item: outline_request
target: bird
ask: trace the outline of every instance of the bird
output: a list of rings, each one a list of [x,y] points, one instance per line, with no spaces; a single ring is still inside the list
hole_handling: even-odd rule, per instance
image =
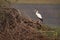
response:
[[[35,10],[36,12],[35,13],[38,18],[43,22],[43,20],[42,16],[36,8]]]

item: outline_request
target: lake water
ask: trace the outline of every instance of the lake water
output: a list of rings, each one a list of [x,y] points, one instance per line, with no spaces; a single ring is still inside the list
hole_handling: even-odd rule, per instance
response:
[[[35,14],[34,9],[37,8],[38,8],[39,12],[39,14],[40,12],[42,16],[45,24],[51,26],[60,26],[60,5],[45,5],[33,4],[15,4],[11,6],[17,9],[19,9],[23,11],[25,15],[27,15],[34,20],[38,20],[38,19]]]

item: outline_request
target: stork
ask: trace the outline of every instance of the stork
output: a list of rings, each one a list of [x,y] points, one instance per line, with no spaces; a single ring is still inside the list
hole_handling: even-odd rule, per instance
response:
[[[36,11],[36,15],[43,23],[43,20],[42,15],[37,11],[39,10],[34,10]]]

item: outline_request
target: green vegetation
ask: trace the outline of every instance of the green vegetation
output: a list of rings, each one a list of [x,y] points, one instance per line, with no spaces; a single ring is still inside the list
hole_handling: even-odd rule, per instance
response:
[[[57,33],[57,40],[60,40],[60,27],[55,27],[57,28],[53,28]]]
[[[6,7],[4,6],[8,7],[12,4],[17,2],[17,0],[0,0],[0,7]]]
[[[21,4],[60,4],[60,0],[0,0],[0,4],[3,3],[7,3],[5,2],[10,3]]]
[[[28,4],[60,4],[60,0],[18,0],[17,3],[20,3],[25,4],[23,3]]]
[[[43,31],[44,28],[41,29],[43,30],[39,30],[37,31],[40,32],[47,36],[48,37],[53,39],[60,40],[60,27],[50,27],[47,25],[41,25],[45,27],[45,31],[44,29]]]

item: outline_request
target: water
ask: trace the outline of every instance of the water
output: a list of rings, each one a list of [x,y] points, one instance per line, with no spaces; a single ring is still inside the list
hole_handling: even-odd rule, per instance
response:
[[[60,5],[41,5],[37,4],[39,5],[35,4],[34,5],[32,4],[16,4],[11,6],[17,9],[23,10],[25,14],[26,14],[31,18],[34,20],[38,20],[38,19],[35,14],[34,9],[37,8],[38,8],[39,12],[39,14],[40,12],[43,17],[44,22],[46,25],[53,26],[60,26]]]

